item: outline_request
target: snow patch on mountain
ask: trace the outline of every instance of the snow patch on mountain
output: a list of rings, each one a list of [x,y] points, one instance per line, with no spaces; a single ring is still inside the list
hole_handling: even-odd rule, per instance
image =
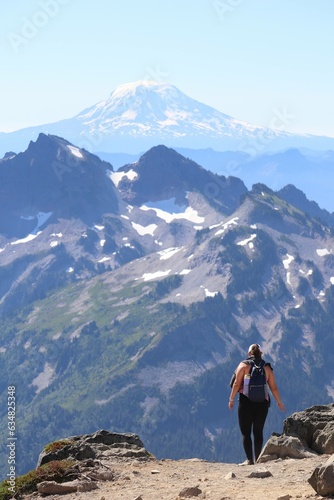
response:
[[[148,234],[149,235],[153,236],[155,231],[156,230],[158,226],[157,225],[152,223],[147,226],[143,226],[140,224],[133,222],[131,222],[132,226],[137,232],[139,235],[143,236]]]
[[[205,288],[202,284],[201,287],[202,289],[203,287],[205,294],[205,296],[208,297],[213,297],[219,293],[218,291],[212,292],[207,289],[209,288]]]
[[[242,246],[246,246],[248,244],[250,248],[253,248],[253,243],[251,243],[256,237],[257,236],[256,234],[252,234],[250,237],[237,243],[237,245]]]
[[[167,276],[171,271],[171,269],[164,271],[159,271],[151,273],[145,273],[142,275],[142,279],[145,281],[147,281],[163,277]]]
[[[84,157],[80,150],[78,150],[80,149],[74,146],[68,145],[67,146],[69,150],[70,150],[73,155],[81,159],[84,158]]]
[[[331,254],[331,250],[330,252],[329,250],[325,248],[323,249],[317,249],[316,251],[317,255],[322,257],[327,255]]]
[[[170,223],[175,220],[180,219],[186,219],[194,223],[202,223],[205,221],[205,217],[201,217],[196,210],[191,207],[187,207],[184,212],[178,213],[170,213],[155,207],[143,205],[139,208],[144,211],[154,210],[157,216],[166,221],[164,222]]]
[[[16,240],[10,243],[11,245],[15,245],[27,243],[33,240],[43,232],[41,231],[40,231],[35,234],[30,234],[27,236],[21,239]]]
[[[283,264],[285,269],[289,269],[289,267],[291,263],[294,259],[294,257],[288,254],[285,256],[288,258],[284,259],[283,260]]]
[[[160,260],[166,260],[170,258],[181,250],[181,248],[168,248],[164,250],[158,252],[158,255],[160,255]]]
[[[183,269],[180,273],[179,271],[179,275],[186,275],[190,273],[191,273],[191,269]]]
[[[289,271],[290,265],[294,259],[294,258],[292,255],[286,254],[286,259],[283,259],[283,265],[286,270],[287,270],[286,277],[286,281],[289,286],[291,286],[291,272]]]
[[[58,238],[58,240],[52,240],[50,243],[50,247],[54,248],[55,247],[59,245],[60,244],[59,239],[61,239],[63,235],[62,234],[61,232],[57,233],[53,233],[49,236]]]
[[[133,169],[128,170],[130,171],[124,172],[123,171],[117,172],[113,172],[109,170],[107,171],[107,175],[112,181],[117,188],[119,184],[123,179],[127,179],[131,181],[135,179],[138,175]]]
[[[98,260],[98,263],[102,263],[106,262],[110,260],[110,257],[106,257],[106,256]]]
[[[301,269],[298,271],[302,274],[305,274],[307,276],[311,276],[313,274],[313,270],[311,269],[308,270],[306,274],[305,271]]]
[[[210,229],[218,227],[222,227],[215,233],[215,236],[221,235],[222,234],[230,227],[234,225],[238,225],[238,223],[239,217],[235,217],[225,222],[221,222],[220,224],[216,225],[210,226]]]

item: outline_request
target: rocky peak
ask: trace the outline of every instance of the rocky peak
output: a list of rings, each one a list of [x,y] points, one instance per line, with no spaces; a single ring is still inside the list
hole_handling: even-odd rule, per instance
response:
[[[4,159],[10,159],[14,157],[15,155],[16,157],[16,153],[15,153],[11,151],[7,152],[6,152],[3,158]]]
[[[323,221],[330,226],[334,226],[334,215],[330,213],[326,210],[320,208],[318,204],[314,201],[310,201],[306,196],[304,192],[293,185],[289,184],[277,192],[278,196],[287,202],[303,211],[303,212],[307,213],[312,217],[316,217]]]
[[[52,443],[45,448],[40,455],[38,460],[37,467],[55,460],[74,460],[99,459],[115,457],[118,458],[129,458],[148,459],[153,457],[145,448],[138,435],[131,433],[117,433],[104,430],[100,430],[91,434],[74,436],[68,438],[64,440]]]
[[[206,170],[195,162],[181,155],[174,150],[161,145],[152,148],[139,158],[138,162],[124,166],[118,171],[128,173],[131,169],[137,174],[133,179],[125,175],[119,186],[124,198],[130,200],[134,203],[143,203],[147,201],[161,200],[173,197],[177,199],[185,200],[187,191],[195,191],[201,193],[208,198],[226,213],[231,213],[239,204],[241,196],[248,191],[241,179],[219,176]]]
[[[106,174],[107,169],[112,171],[112,166],[84,150],[78,148],[62,138],[41,133],[35,142],[30,142],[29,146],[25,152],[0,160],[0,170],[3,180],[0,186],[0,207],[1,211],[0,232],[7,234],[14,229],[25,217],[26,221],[40,212],[45,213],[52,213],[59,217],[71,218],[76,217],[89,221],[93,220],[97,221],[102,213],[107,212],[116,213],[118,208],[117,196],[113,185]]]

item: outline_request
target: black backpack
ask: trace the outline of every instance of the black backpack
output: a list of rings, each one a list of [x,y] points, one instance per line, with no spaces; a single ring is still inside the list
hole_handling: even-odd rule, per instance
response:
[[[250,401],[257,402],[262,402],[268,399],[268,387],[267,383],[265,370],[264,368],[266,364],[264,360],[261,360],[257,365],[254,360],[248,360],[243,361],[252,366],[249,374],[244,377],[243,394],[248,397]]]

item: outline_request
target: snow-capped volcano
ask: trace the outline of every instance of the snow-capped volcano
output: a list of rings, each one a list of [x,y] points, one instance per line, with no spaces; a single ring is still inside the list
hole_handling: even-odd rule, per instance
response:
[[[198,149],[210,147],[219,151],[236,150],[261,154],[267,150],[273,151],[293,147],[307,147],[311,149],[334,149],[334,138],[290,134],[286,132],[253,125],[227,115],[189,97],[171,84],[143,81],[119,85],[108,98],[84,110],[74,117],[54,123],[25,129],[10,133],[0,133],[0,155],[10,150],[17,151],[26,148],[30,140],[36,140],[40,132],[60,136],[81,147],[91,151],[138,153],[162,143],[169,147]]]
[[[105,136],[122,138],[126,137],[138,140],[152,139],[169,144],[187,144],[197,147],[199,143],[205,146],[214,142],[217,147],[218,141],[233,143],[237,148],[237,143],[248,138],[256,138],[259,134],[263,135],[276,136],[277,134],[270,130],[263,127],[256,127],[246,122],[239,121],[189,97],[171,84],[146,81],[140,81],[118,86],[111,94],[109,98],[85,110],[75,117],[84,127],[88,127],[90,133],[101,134]]]
[[[188,97],[174,86],[164,83],[143,81],[118,86],[111,94],[109,98],[82,112],[76,118],[86,125],[112,134],[115,130],[124,131],[130,127],[129,134],[134,135],[139,133],[151,135],[159,131],[163,133],[167,132],[177,137],[186,135],[187,131],[191,133],[213,133],[222,132],[232,125],[236,127],[245,126],[250,130],[256,129],[250,125],[239,122],[231,117],[223,114],[208,106]]]

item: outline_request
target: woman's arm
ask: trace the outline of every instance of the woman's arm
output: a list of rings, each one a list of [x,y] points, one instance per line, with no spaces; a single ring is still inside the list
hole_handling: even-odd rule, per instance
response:
[[[242,387],[243,383],[244,376],[248,367],[248,365],[242,362],[238,365],[238,366],[236,370],[236,377],[230,393],[229,401],[228,405],[230,410],[232,409],[234,404],[234,400],[236,395]]]
[[[267,377],[267,381],[270,389],[275,399],[280,410],[285,411],[286,411],[286,406],[282,403],[279,391],[276,382],[275,378],[274,373],[271,367],[266,366],[265,369]]]

